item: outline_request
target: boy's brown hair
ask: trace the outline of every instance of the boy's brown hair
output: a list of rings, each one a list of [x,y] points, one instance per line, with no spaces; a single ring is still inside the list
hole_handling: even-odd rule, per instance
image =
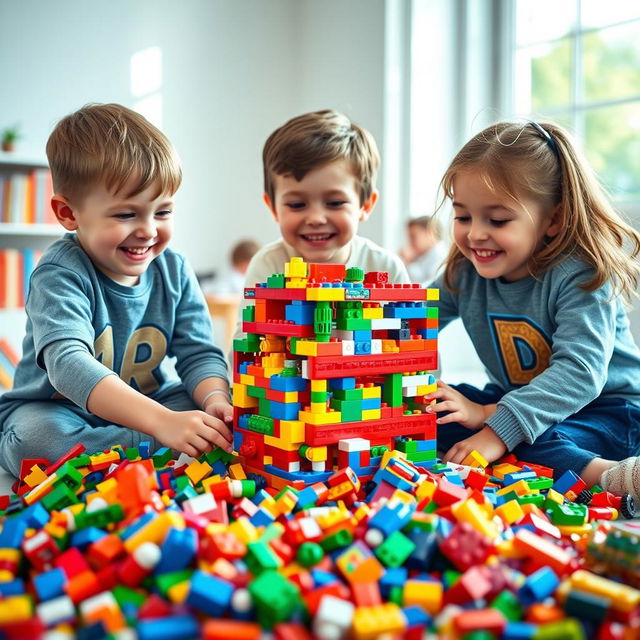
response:
[[[249,239],[245,240],[242,240],[235,244],[231,252],[230,257],[232,265],[237,266],[249,262],[254,255],[260,248],[259,243],[254,240]]]
[[[344,114],[331,110],[322,110],[301,115],[290,120],[273,132],[266,141],[263,151],[264,191],[274,203],[274,175],[291,175],[299,182],[308,172],[325,164],[343,159],[349,161],[359,185],[360,205],[368,200],[375,189],[375,179],[380,160],[377,146],[373,137],[369,132],[349,120]]]
[[[431,232],[436,240],[440,240],[442,236],[440,226],[435,215],[424,215],[408,219],[406,224],[407,228],[414,227],[419,227],[426,231],[431,231]]]
[[[110,192],[118,194],[133,175],[137,175],[138,181],[128,197],[138,194],[153,184],[158,183],[158,193],[174,194],[180,186],[182,173],[179,159],[175,150],[166,136],[140,114],[119,104],[89,104],[59,121],[48,139],[46,147],[55,192],[74,202],[81,201],[90,189],[102,184]]]

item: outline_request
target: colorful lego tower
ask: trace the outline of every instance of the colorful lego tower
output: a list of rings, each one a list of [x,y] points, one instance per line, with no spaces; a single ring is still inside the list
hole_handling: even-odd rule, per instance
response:
[[[425,395],[435,390],[435,380],[431,372],[437,368],[438,308],[427,303],[438,300],[438,290],[388,283],[388,274],[329,264],[308,264],[298,257],[285,264],[285,274],[273,274],[266,282],[245,290],[245,297],[256,302],[243,310],[243,328],[247,337],[234,341],[233,390],[235,447],[248,471],[262,474],[273,487],[293,486],[299,488],[327,479],[338,469],[350,467],[362,482],[373,475],[385,450],[401,450],[415,466],[430,467],[436,459],[436,434],[435,415],[422,413]]]

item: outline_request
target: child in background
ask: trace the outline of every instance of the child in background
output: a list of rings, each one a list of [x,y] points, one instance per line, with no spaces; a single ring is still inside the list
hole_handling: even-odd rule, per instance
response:
[[[425,216],[408,219],[406,226],[408,241],[408,245],[402,248],[400,255],[406,266],[412,282],[425,286],[432,282],[440,271],[447,254],[447,248],[441,237],[441,230],[435,216]]]
[[[195,457],[218,446],[231,451],[231,432],[226,424],[232,420],[225,361],[220,350],[213,346],[211,324],[202,293],[186,260],[168,248],[173,229],[173,197],[183,176],[178,157],[167,138],[139,114],[117,104],[87,106],[59,121],[46,145],[55,190],[51,205],[59,222],[69,233],[49,247],[32,275],[27,306],[27,331],[13,389],[0,398],[0,465],[17,476],[23,458],[47,458],[54,461],[75,444],[82,443],[90,453],[119,444],[132,447],[149,440],[154,450],[162,444]],[[168,379],[161,366],[166,355],[174,355],[182,384]]]
[[[333,263],[360,267],[367,271],[387,271],[393,283],[410,283],[409,277],[400,259],[391,252],[357,234],[360,222],[366,221],[374,209],[378,196],[375,186],[376,173],[379,165],[379,156],[375,141],[369,132],[350,121],[346,116],[331,110],[323,110],[302,115],[290,120],[270,135],[263,148],[264,200],[279,226],[282,238],[263,247],[251,261],[245,279],[247,287],[266,281],[271,274],[284,272],[284,264],[296,255],[311,263]]]
[[[571,469],[591,485],[598,483],[606,490],[640,496],[640,408],[640,352],[633,341],[621,296],[629,299],[635,291],[639,267],[640,235],[620,218],[606,200],[594,176],[562,127],[549,123],[502,123],[489,127],[471,139],[454,158],[441,183],[445,196],[453,200],[454,240],[444,272],[435,285],[441,286],[440,327],[460,316],[492,380],[482,391],[465,384],[454,387],[438,382],[433,409],[439,415],[438,443],[446,461],[460,463],[473,449],[478,451],[491,463],[510,450],[520,460],[552,467],[557,475]]]
[[[261,247],[255,240],[246,239],[238,242],[234,245],[231,251],[230,256],[231,269],[214,279],[210,287],[206,288],[206,293],[218,295],[243,294],[245,283],[245,275],[250,262],[253,257]]]

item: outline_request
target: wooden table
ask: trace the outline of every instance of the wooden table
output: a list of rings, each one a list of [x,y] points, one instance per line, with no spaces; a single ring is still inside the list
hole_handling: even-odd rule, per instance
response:
[[[205,297],[208,307],[212,319],[221,319],[225,326],[223,340],[219,340],[225,354],[231,349],[233,337],[238,319],[238,311],[242,300],[242,296],[238,294],[206,294]]]

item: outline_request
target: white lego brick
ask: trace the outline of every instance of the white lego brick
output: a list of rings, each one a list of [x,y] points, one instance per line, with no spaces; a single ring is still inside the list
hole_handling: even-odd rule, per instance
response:
[[[413,386],[430,385],[435,383],[436,381],[434,376],[430,374],[422,374],[418,375],[411,375],[402,377],[402,386]]]
[[[349,439],[344,439],[339,441],[339,450],[344,451],[350,452],[359,451],[365,451],[370,449],[370,441],[363,438],[351,438]]]
[[[301,363],[301,377],[307,379],[309,379],[308,366],[308,360],[304,359]]]
[[[182,506],[183,510],[196,514],[202,514],[210,511],[216,509],[217,505],[215,498],[211,493],[207,492],[184,501]]]
[[[417,386],[403,386],[402,389],[402,396],[405,397],[417,397],[418,395]]]
[[[342,344],[342,356],[350,356],[355,355],[355,342],[352,340],[343,340],[341,344]]]
[[[378,330],[383,329],[387,330],[392,329],[401,329],[401,318],[383,318],[381,319],[371,319],[371,330]]]
[[[323,533],[321,528],[316,519],[318,515],[325,515],[330,512],[328,507],[315,507],[305,511],[305,513],[310,513],[308,517],[299,518],[298,523],[302,533],[307,540],[318,539],[322,536]]]
[[[288,472],[299,472],[300,470],[300,462],[298,461],[296,462],[290,462],[288,466]]]
[[[371,354],[382,354],[382,340],[380,339],[372,339],[371,342]]]
[[[326,462],[324,461],[321,461],[317,462],[312,462],[311,465],[312,471],[321,472],[325,471]]]
[[[324,595],[321,600],[313,622],[313,636],[321,640],[340,640],[345,638],[352,625],[355,609],[355,605],[349,601],[329,595]]]
[[[354,340],[354,332],[351,330],[337,330],[337,329],[332,331],[332,337],[335,337],[341,340]]]

